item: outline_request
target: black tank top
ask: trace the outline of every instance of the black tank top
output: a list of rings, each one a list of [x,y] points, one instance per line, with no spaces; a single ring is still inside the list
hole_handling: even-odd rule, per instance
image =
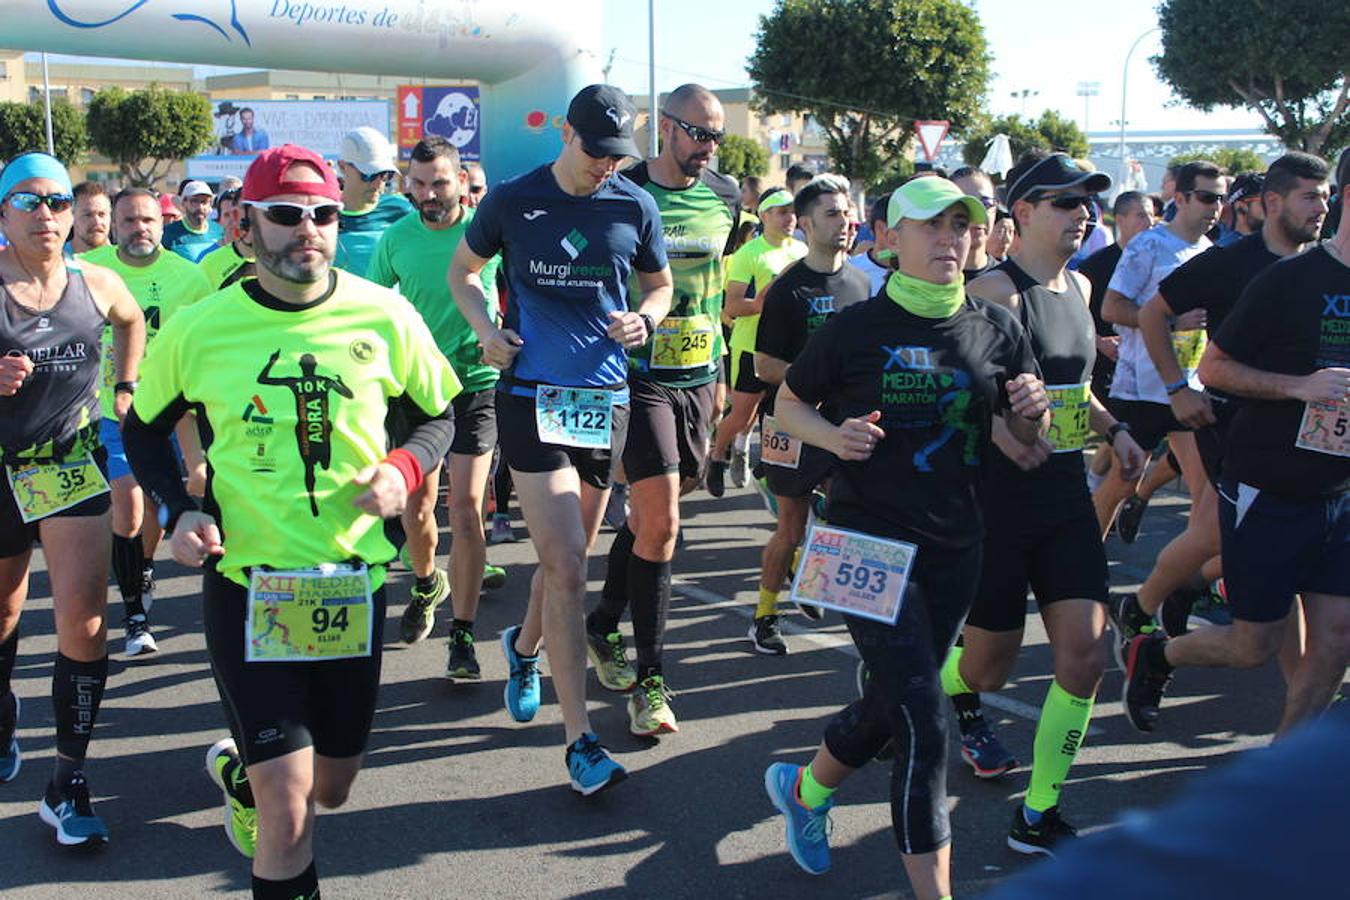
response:
[[[1090,383],[1096,356],[1095,327],[1087,301],[1076,279],[1066,273],[1067,289],[1058,293],[1037,282],[1010,258],[994,268],[1008,276],[1019,296],[1017,315],[1026,331],[1046,385],[1054,399],[1073,401],[1076,387],[1084,392]],[[1066,497],[1086,494],[1083,454],[1079,449],[1054,453],[1046,463],[1031,472],[1023,471],[992,446],[990,500],[1006,494],[1016,494],[1024,503],[1031,499],[1039,506],[1042,500],[1059,501]],[[1049,440],[1055,444],[1061,432],[1073,430],[1064,411],[1055,415]],[[1077,426],[1086,437],[1086,422],[1084,417]]]
[[[97,447],[100,416],[98,396],[100,373],[100,339],[107,322],[96,305],[82,273],[74,265],[67,264],[68,284],[57,303],[41,313],[20,305],[0,278],[0,354],[25,354],[34,362],[34,368],[14,397],[0,397],[0,451],[6,459],[56,459]]]

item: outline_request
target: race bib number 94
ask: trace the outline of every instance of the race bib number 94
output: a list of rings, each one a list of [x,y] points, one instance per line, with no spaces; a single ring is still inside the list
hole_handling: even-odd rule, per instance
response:
[[[245,640],[245,657],[248,662],[285,662],[370,656],[373,614],[369,573],[365,565],[354,566],[326,564],[312,569],[288,570],[253,570],[250,579]]]
[[[1296,446],[1302,449],[1342,457],[1350,457],[1350,403],[1332,404],[1316,402],[1305,403],[1305,411],[1300,425]]]
[[[6,466],[6,472],[12,493],[17,503],[23,522],[30,523],[70,508],[84,501],[108,492],[108,483],[89,454],[82,457],[57,463],[35,463]]]
[[[712,359],[715,342],[715,328],[706,314],[688,317],[666,317],[657,327],[653,340],[650,365],[653,370],[678,370],[709,366]]]
[[[606,390],[539,385],[536,394],[536,420],[539,440],[543,443],[593,449],[608,449],[611,443],[612,404],[613,394]]]
[[[1054,453],[1080,451],[1086,444],[1090,429],[1090,383],[1071,385],[1047,385],[1046,389],[1051,411],[1051,422],[1046,438],[1054,446]]]
[[[890,624],[897,622],[902,606],[904,593],[918,548],[906,542],[881,538],[815,523],[807,534],[801,560],[792,586],[791,597],[795,603],[813,605]]]

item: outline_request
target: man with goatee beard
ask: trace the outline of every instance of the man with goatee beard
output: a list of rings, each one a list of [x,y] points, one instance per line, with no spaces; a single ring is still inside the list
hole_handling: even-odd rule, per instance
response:
[[[481,361],[476,335],[452,301],[446,277],[451,260],[476,212],[459,201],[470,183],[456,148],[446,139],[433,136],[418,143],[412,151],[406,184],[419,214],[402,219],[386,229],[375,251],[366,277],[384,286],[397,287],[422,316],[465,388],[454,402],[455,433],[450,455],[450,520],[453,536],[448,577],[434,565],[438,533],[435,511],[441,467],[428,471],[420,489],[411,493],[404,521],[411,567],[416,578],[402,621],[402,639],[410,644],[421,640],[434,629],[436,608],[448,595],[452,598],[453,614],[446,678],[474,682],[481,678],[473,643],[473,625],[484,578],[486,547],[481,514],[497,433],[493,393],[500,373]],[[488,293],[488,316],[496,317],[495,274],[500,260],[494,256],[485,269],[482,280]]]
[[[104,186],[98,182],[86,181],[76,185],[73,190],[75,223],[70,242],[70,253],[84,253],[109,243],[112,211],[110,198]]]

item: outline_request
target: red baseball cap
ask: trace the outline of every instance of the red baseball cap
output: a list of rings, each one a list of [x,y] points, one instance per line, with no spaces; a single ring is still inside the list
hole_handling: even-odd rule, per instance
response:
[[[264,201],[269,197],[286,193],[305,194],[341,202],[341,189],[332,168],[315,151],[290,143],[263,151],[251,164],[245,174],[241,194],[241,201]],[[287,170],[296,163],[312,166],[322,177],[323,181],[283,181]]]
[[[167,193],[159,195],[158,202],[161,209],[162,215],[170,215],[181,216],[181,212],[175,204],[173,196]]]

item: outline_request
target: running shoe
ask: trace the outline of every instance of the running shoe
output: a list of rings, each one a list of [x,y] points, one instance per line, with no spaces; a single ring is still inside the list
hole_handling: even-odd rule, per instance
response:
[[[586,634],[588,655],[594,667],[599,681],[606,689],[617,692],[626,692],[632,689],[636,682],[636,674],[627,657],[622,635],[618,631],[603,635],[594,633],[588,630]]]
[[[1006,844],[1012,849],[1023,854],[1054,856],[1065,845],[1077,838],[1077,830],[1061,817],[1057,806],[1051,807],[1043,812],[1039,821],[1034,825],[1027,823],[1023,806],[1019,805],[1015,812]]]
[[[1001,742],[988,723],[982,721],[972,726],[970,732],[961,736],[961,757],[971,768],[975,776],[983,780],[991,780],[999,778],[1016,768],[1019,764],[1018,760]]]
[[[566,749],[566,760],[572,788],[584,796],[590,796],[621,782],[627,777],[626,770],[611,758],[594,733],[589,732],[584,734]]]
[[[482,681],[481,670],[476,655],[473,634],[465,628],[452,629],[449,640],[449,650],[446,674],[446,678],[453,682],[465,681],[472,682]]]
[[[812,621],[819,621],[823,619],[825,612],[823,608],[812,604],[804,603],[794,600],[794,605],[803,616]]]
[[[627,495],[628,491],[626,484],[616,482],[612,486],[604,514],[604,522],[615,531],[620,530],[626,522],[628,515]]]
[[[720,498],[724,496],[726,475],[729,463],[725,460],[718,460],[714,459],[709,462],[705,483],[708,493],[715,498]]]
[[[145,655],[156,653],[158,648],[151,632],[147,616],[138,614],[125,618],[123,624],[125,635],[125,642],[123,658],[130,659]]]
[[[776,519],[778,515],[778,507],[777,498],[770,489],[768,485],[767,480],[763,475],[754,477],[752,482],[753,486],[760,497],[767,511]]]
[[[748,451],[741,449],[734,449],[731,456],[728,475],[733,487],[742,488],[748,484],[750,476]]]
[[[748,635],[756,652],[767,655],[784,655],[789,651],[782,635],[777,614],[755,618]]]
[[[784,816],[787,848],[794,861],[809,874],[818,875],[827,872],[831,866],[828,840],[831,827],[829,813],[833,805],[833,798],[815,809],[805,806],[799,798],[797,788],[803,773],[803,767],[782,763],[774,763],[767,768],[764,775],[765,789],[774,805]]]
[[[154,571],[153,567],[145,567],[142,573],[142,605],[144,610],[147,615],[151,612],[153,606],[155,590]]]
[[[1165,643],[1166,637],[1158,632],[1136,636],[1129,644],[1122,693],[1123,704],[1130,723],[1140,732],[1153,732],[1159,717],[1159,705],[1172,676],[1171,670],[1165,670],[1150,662],[1151,658],[1150,648],[1151,642]]]
[[[1128,646],[1135,637],[1157,630],[1157,626],[1153,618],[1142,610],[1135,594],[1130,593],[1110,597],[1107,606],[1108,616],[1116,633],[1116,640],[1112,642],[1112,649],[1117,666],[1123,671],[1125,667],[1125,656]]]
[[[1191,609],[1187,624],[1192,628],[1199,628],[1209,626],[1226,626],[1232,624],[1232,616],[1225,596],[1221,589],[1221,580],[1202,593]]]
[[[0,784],[12,781],[21,769],[22,757],[16,734],[21,704],[17,695],[10,690],[0,701],[7,706],[12,705],[12,713],[0,713],[0,746],[4,750],[0,752]]]
[[[254,858],[257,834],[257,813],[250,785],[242,762],[233,739],[227,736],[213,744],[206,752],[206,772],[223,793],[224,829],[230,844],[246,858]]]
[[[498,513],[493,515],[490,533],[488,539],[491,544],[511,543],[517,540],[513,530],[510,515]]]
[[[1188,631],[1191,611],[1201,595],[1193,589],[1183,587],[1165,598],[1158,612],[1157,618],[1164,633],[1170,638],[1179,637]]]
[[[400,625],[402,641],[407,644],[414,644],[426,638],[433,630],[435,623],[435,613],[438,606],[449,597],[450,589],[446,574],[438,568],[432,572],[432,586],[426,591],[419,589],[415,582],[410,591],[410,600],[402,616]]]
[[[1133,495],[1124,501],[1117,516],[1116,529],[1121,540],[1127,544],[1133,544],[1137,538],[1143,516],[1150,501],[1141,498],[1137,495]]]
[[[504,568],[485,563],[482,586],[484,590],[495,590],[499,589],[505,585],[507,578],[507,573]]]
[[[63,846],[100,847],[109,841],[109,833],[105,824],[93,811],[87,780],[82,772],[76,772],[68,784],[60,788],[49,782],[44,798],[40,802],[38,812],[42,821],[54,828],[58,842]]]
[[[860,699],[864,696],[866,687],[871,677],[869,668],[864,660],[859,659],[855,669],[855,687],[857,694]]]
[[[538,667],[539,656],[524,657],[515,650],[514,643],[522,628],[517,625],[509,628],[502,634],[501,642],[509,669],[509,673],[504,692],[505,705],[513,718],[518,722],[529,722],[535,717],[540,704],[540,679]]]
[[[663,676],[654,674],[644,679],[629,696],[627,705],[630,719],[630,732],[635,735],[649,737],[664,733],[673,733],[679,730],[677,721],[669,702],[673,695],[665,684]]]

